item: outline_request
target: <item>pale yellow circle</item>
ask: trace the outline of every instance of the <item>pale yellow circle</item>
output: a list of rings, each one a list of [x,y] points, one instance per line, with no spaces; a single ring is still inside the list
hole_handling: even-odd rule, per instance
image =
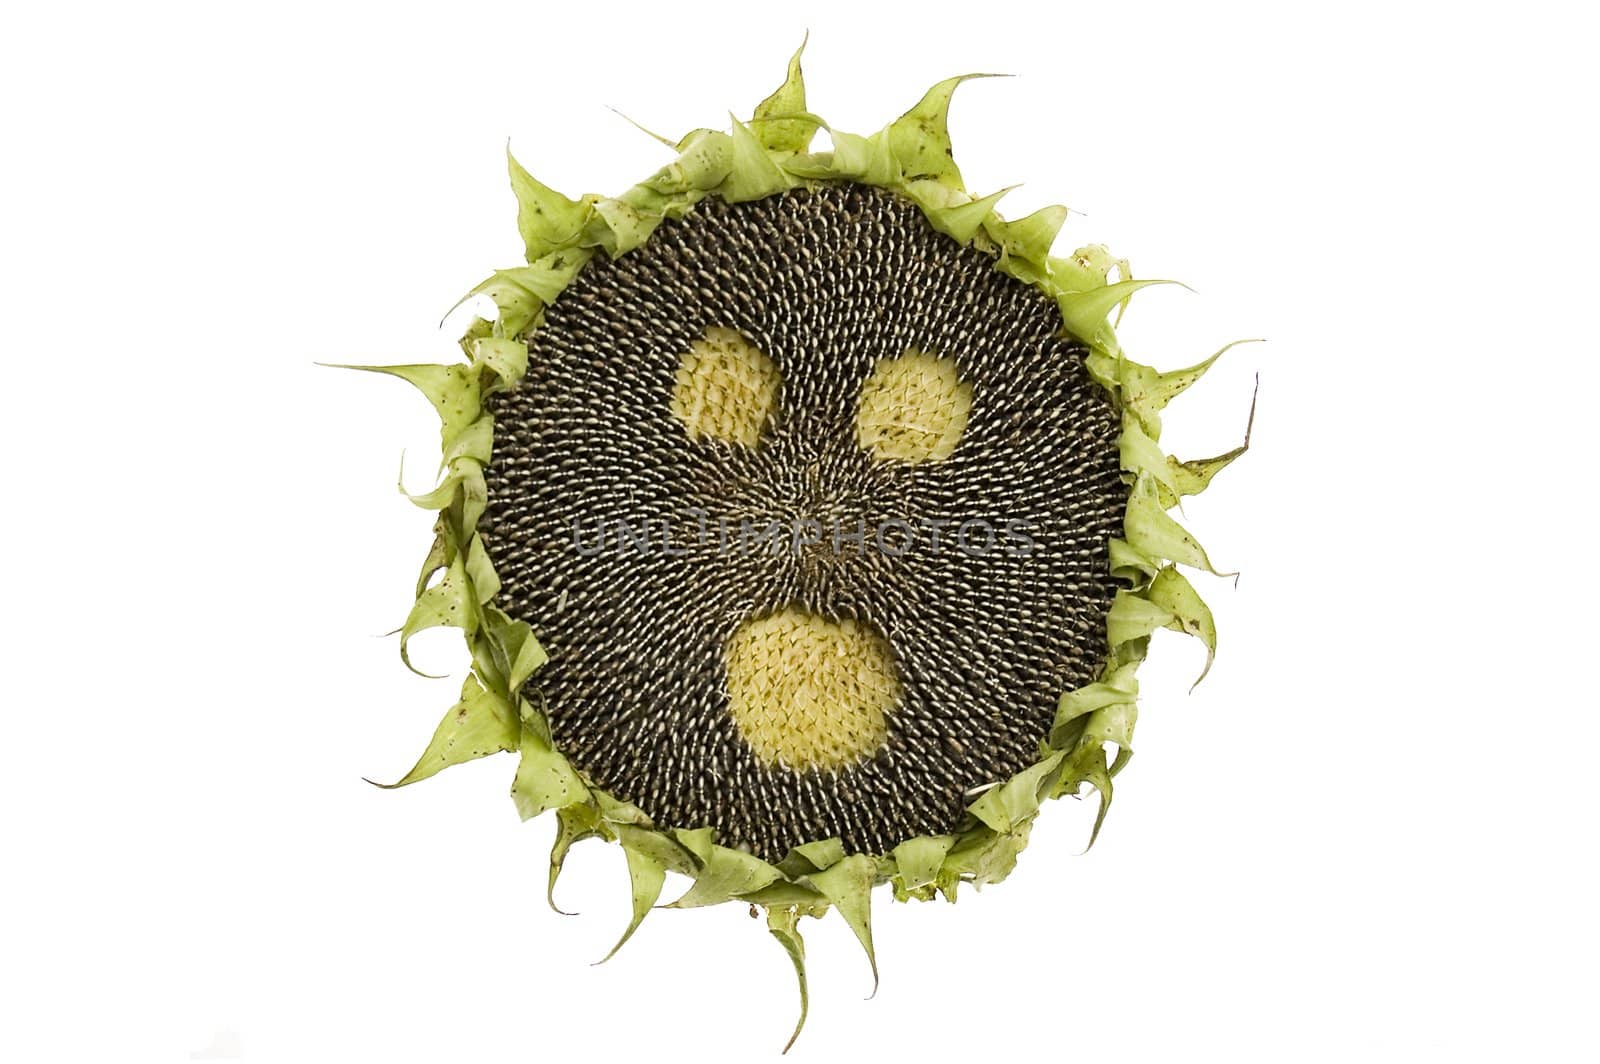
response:
[[[771,359],[735,330],[713,325],[683,354],[678,368],[669,411],[684,425],[691,438],[720,440],[748,447],[756,447],[763,429],[776,410],[780,380],[778,369]]]
[[[900,357],[879,360],[861,390],[856,420],[857,444],[878,459],[909,463],[940,461],[953,454],[967,425],[973,401],[973,387],[959,377],[954,361],[911,349]]]
[[[797,770],[842,768],[872,754],[887,741],[887,715],[900,702],[901,686],[886,642],[877,632],[853,621],[834,622],[791,606],[776,613],[744,622],[727,642],[725,662],[730,712],[743,738],[761,761]]]

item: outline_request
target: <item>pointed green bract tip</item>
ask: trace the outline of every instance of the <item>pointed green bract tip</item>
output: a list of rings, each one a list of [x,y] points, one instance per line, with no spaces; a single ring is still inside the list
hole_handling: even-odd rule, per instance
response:
[[[798,929],[799,912],[794,907],[768,907],[767,912],[768,930],[782,946],[790,959],[796,974],[800,1000],[800,1011],[795,1028],[782,1049],[782,1053],[786,1054],[801,1034],[808,1016],[809,998],[805,963],[804,944]]]
[[[801,59],[805,46],[804,40],[790,60],[785,81],[756,108],[751,124],[762,145],[770,151],[780,153],[795,153],[807,151],[820,123],[807,113],[806,93],[801,67]]]
[[[900,165],[906,181],[929,180],[953,188],[962,188],[962,178],[954,160],[953,147],[948,128],[948,112],[955,89],[965,81],[996,76],[988,74],[968,74],[947,79],[930,88],[916,105],[889,126],[889,146]]]
[[[507,145],[507,161],[511,185],[518,204],[518,228],[525,244],[527,261],[531,263],[551,250],[570,243],[581,230],[584,222],[584,203],[569,199],[540,182],[525,170],[511,153]]]

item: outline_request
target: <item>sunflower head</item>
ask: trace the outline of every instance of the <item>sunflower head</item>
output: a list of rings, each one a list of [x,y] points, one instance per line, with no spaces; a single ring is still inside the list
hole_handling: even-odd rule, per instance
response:
[[[549,891],[572,844],[597,836],[623,845],[633,890],[632,935],[675,872],[691,881],[675,908],[731,902],[763,909],[806,990],[799,918],[838,911],[871,957],[870,895],[886,882],[897,899],[955,898],[960,883],[993,883],[1010,873],[1043,801],[1091,787],[1102,796],[1096,833],[1132,744],[1139,664],[1156,627],[1190,633],[1214,650],[1214,623],[1179,566],[1214,571],[1203,549],[1168,513],[1243,451],[1182,463],[1160,451],[1160,410],[1214,362],[1162,374],[1125,357],[1107,318],[1148,282],[1098,246],[1052,255],[1066,209],[1052,206],[1011,222],[962,186],[945,120],[958,77],[937,84],[906,114],[869,137],[834,130],[809,112],[797,52],[781,87],[727,132],[697,130],[676,143],[677,159],[619,197],[567,199],[509,161],[527,264],[497,272],[473,290],[497,309],[467,330],[460,364],[374,367],[418,386],[442,419],[444,475],[417,503],[440,513],[401,642],[435,625],[462,629],[474,666],[405,785],[467,760],[506,750],[520,756],[511,792],[522,817],[557,817]],[[832,150],[810,150],[824,128]]]

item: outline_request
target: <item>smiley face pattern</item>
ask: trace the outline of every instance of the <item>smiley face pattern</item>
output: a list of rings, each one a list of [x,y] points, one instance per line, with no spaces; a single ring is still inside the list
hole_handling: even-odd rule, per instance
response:
[[[497,605],[531,625],[551,657],[532,682],[558,745],[594,783],[637,805],[661,827],[716,827],[720,842],[778,861],[796,844],[839,836],[849,852],[885,853],[907,838],[957,830],[975,789],[1004,780],[1034,761],[1063,693],[1094,680],[1106,654],[1106,616],[1117,587],[1109,573],[1108,540],[1120,534],[1127,498],[1118,456],[1118,412],[1084,368],[1084,348],[1060,337],[1059,312],[1040,292],[995,270],[993,255],[935,232],[915,205],[887,191],[834,182],[737,205],[710,198],[618,260],[592,259],[531,335],[528,375],[491,401],[497,435],[482,533],[502,582]]]

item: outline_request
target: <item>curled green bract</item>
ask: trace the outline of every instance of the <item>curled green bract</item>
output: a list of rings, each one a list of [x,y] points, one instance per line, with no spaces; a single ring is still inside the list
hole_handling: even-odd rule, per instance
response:
[[[519,754],[511,795],[524,820],[553,811],[559,827],[550,862],[550,893],[571,846],[590,837],[621,843],[631,883],[632,916],[616,947],[627,941],[660,900],[668,871],[690,879],[690,887],[668,907],[687,908],[733,901],[766,910],[769,930],[791,958],[800,982],[803,1026],[807,995],[799,918],[838,911],[865,949],[876,981],[870,915],[873,887],[888,883],[896,900],[955,899],[959,885],[996,883],[1011,872],[1043,801],[1093,788],[1100,796],[1096,836],[1110,804],[1113,778],[1131,758],[1138,689],[1135,673],[1158,627],[1186,633],[1204,642],[1209,670],[1217,637],[1211,613],[1178,567],[1216,572],[1205,550],[1169,513],[1245,449],[1194,462],[1171,459],[1160,450],[1160,410],[1208,369],[1217,357],[1165,374],[1127,359],[1118,344],[1111,319],[1138,289],[1163,282],[1130,278],[1127,264],[1096,245],[1059,258],[1050,251],[1068,211],[1056,205],[1007,222],[994,209],[1004,190],[980,198],[967,193],[952,155],[946,115],[960,76],[935,85],[904,115],[869,137],[834,130],[807,109],[798,51],[781,86],[728,132],[698,129],[676,143],[677,159],[618,197],[566,198],[508,160],[527,264],[497,272],[471,291],[494,302],[496,317],[476,320],[462,339],[465,364],[359,367],[400,377],[424,393],[442,419],[442,464],[437,486],[412,501],[439,512],[435,540],[419,575],[416,602],[400,630],[401,655],[416,632],[442,625],[461,629],[471,653],[472,671],[415,767],[392,786],[406,785],[462,762],[506,750]],[[1055,722],[1033,766],[973,797],[964,826],[954,834],[909,839],[883,855],[847,855],[836,838],[800,845],[776,865],[718,844],[712,829],[658,829],[640,809],[589,783],[554,744],[546,719],[522,688],[546,658],[528,625],[494,606],[499,580],[477,529],[495,432],[484,399],[515,384],[527,368],[527,341],[548,306],[596,253],[617,257],[645,243],[661,220],[681,217],[705,196],[744,202],[827,180],[858,182],[890,190],[916,203],[935,229],[994,254],[996,268],[1048,295],[1060,309],[1063,333],[1088,345],[1087,368],[1122,412],[1121,463],[1131,490],[1123,537],[1110,541],[1112,571],[1127,582],[1107,616],[1109,655],[1098,681],[1062,694]],[[809,150],[820,130],[829,132],[831,151]]]

